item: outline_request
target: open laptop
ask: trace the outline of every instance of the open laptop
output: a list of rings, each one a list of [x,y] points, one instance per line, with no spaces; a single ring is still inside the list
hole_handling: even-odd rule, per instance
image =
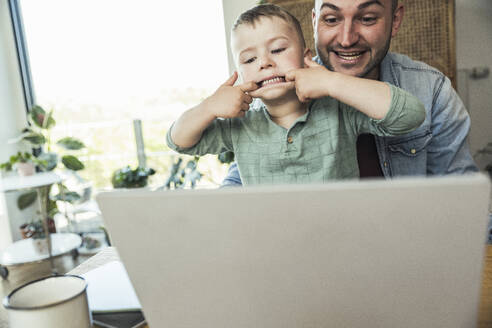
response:
[[[395,180],[391,181],[340,182],[322,185],[300,185],[181,191],[116,191],[99,194],[97,198],[106,225],[138,295],[150,327],[193,327],[236,328],[249,327],[475,327],[477,319],[483,256],[485,246],[490,186],[489,179],[481,174],[464,177]]]

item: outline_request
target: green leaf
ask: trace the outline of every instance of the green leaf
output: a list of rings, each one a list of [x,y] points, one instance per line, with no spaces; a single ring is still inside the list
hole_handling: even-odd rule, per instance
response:
[[[53,110],[52,110],[48,112],[48,113],[45,117],[43,123],[43,128],[48,129],[49,129],[55,126],[56,123],[53,117]]]
[[[81,197],[77,192],[69,191],[65,191],[62,196],[62,193],[60,193],[55,196],[54,195],[54,199],[60,201],[64,201],[68,202],[72,204],[80,200],[81,198]]]
[[[52,112],[51,110],[48,114],[40,105],[36,105],[31,108],[30,113],[30,117],[32,122],[38,127],[44,129],[49,129],[53,127],[56,123],[52,116]]]
[[[42,107],[37,105],[36,105],[32,107],[30,111],[30,116],[31,120],[34,124],[40,128],[44,127],[43,126],[44,119],[46,115],[46,113]]]
[[[74,156],[72,155],[66,155],[62,157],[62,162],[65,166],[68,169],[76,171],[81,170],[85,168],[84,164]]]
[[[49,153],[41,153],[37,158],[42,162],[38,164],[40,165],[43,171],[50,171],[56,168],[56,167],[58,163],[58,158],[57,154],[52,152],[47,152]]]
[[[45,142],[46,144],[46,138],[40,133],[32,132],[24,135],[23,140],[24,140],[34,145],[35,146],[39,146],[44,144]]]
[[[68,150],[77,150],[81,149],[85,147],[84,143],[79,140],[75,138],[70,137],[66,137],[61,139],[56,143],[59,145],[64,148]]]
[[[22,210],[28,207],[34,203],[36,201],[37,197],[37,193],[36,191],[32,191],[21,195],[17,200],[17,205],[20,210]]]

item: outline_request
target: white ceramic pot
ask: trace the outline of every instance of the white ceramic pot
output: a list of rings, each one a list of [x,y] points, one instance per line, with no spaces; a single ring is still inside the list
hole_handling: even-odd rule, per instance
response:
[[[27,176],[34,175],[35,173],[35,165],[32,163],[17,163],[16,165],[18,173],[21,176]]]
[[[60,275],[47,277],[30,282],[16,289],[6,296],[3,303],[4,307],[8,310],[9,322],[9,328],[24,328],[28,327],[45,328],[88,328],[92,327],[91,322],[91,316],[89,311],[86,291],[87,287],[87,283],[82,277],[70,275]]]

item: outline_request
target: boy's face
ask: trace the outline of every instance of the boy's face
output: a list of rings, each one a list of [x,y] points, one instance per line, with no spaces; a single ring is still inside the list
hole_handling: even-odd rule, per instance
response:
[[[285,82],[285,76],[288,71],[303,67],[305,51],[295,29],[282,19],[277,17],[263,17],[253,25],[245,24],[239,26],[232,34],[232,50],[237,69],[244,82],[254,81],[260,88],[251,93],[252,96],[261,98],[264,100],[275,100],[290,94],[295,96],[295,88],[293,82]]]

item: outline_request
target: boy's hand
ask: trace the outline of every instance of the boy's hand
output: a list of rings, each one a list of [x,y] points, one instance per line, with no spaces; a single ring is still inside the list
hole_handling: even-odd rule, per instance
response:
[[[331,72],[324,67],[318,64],[308,57],[304,57],[305,68],[295,69],[288,72],[285,77],[286,81],[294,81],[295,83],[296,93],[300,101],[305,102],[322,97],[329,96],[329,88],[327,82],[333,72]]]
[[[213,95],[207,98],[204,102],[208,111],[216,117],[227,118],[244,117],[253,99],[247,92],[255,90],[258,88],[257,84],[252,81],[235,86],[234,85],[238,77],[237,71],[223,84],[219,87]]]

